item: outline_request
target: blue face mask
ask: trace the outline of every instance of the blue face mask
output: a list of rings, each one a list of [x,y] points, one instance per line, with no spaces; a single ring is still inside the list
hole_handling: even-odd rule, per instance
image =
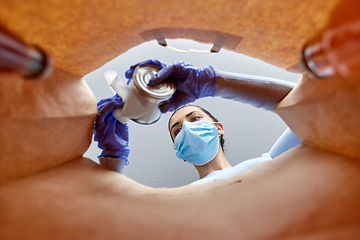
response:
[[[216,127],[210,121],[206,120],[200,120],[202,121],[190,122],[185,122],[183,123],[181,132],[177,135],[174,141],[174,146],[176,150],[175,155],[180,159],[184,159],[190,163],[194,165],[199,166],[203,165],[211,161],[215,157],[218,152],[219,146],[219,142],[218,131]]]

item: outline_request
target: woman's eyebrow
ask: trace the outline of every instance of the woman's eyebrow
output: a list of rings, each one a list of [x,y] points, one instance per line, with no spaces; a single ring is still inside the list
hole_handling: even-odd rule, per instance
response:
[[[191,113],[186,114],[186,118],[190,117],[193,113],[197,112],[201,112],[199,111],[195,111],[197,110],[193,111],[189,112]]]
[[[174,127],[180,124],[180,122],[177,122],[173,124],[170,130],[170,133]]]

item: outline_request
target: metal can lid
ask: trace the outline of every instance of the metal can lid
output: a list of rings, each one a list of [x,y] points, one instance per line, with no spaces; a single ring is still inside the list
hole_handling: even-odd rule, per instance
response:
[[[134,71],[132,79],[136,88],[137,88],[138,92],[142,97],[150,99],[154,101],[165,101],[171,98],[174,93],[176,89],[176,84],[173,78],[169,77],[160,83],[153,86],[148,85],[149,81],[159,70],[158,66],[152,65],[145,65],[141,66],[137,66]]]

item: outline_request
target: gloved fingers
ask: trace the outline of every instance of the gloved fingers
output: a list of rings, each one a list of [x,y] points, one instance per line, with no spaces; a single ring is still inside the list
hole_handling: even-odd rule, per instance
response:
[[[111,114],[114,109],[115,109],[116,105],[116,103],[112,101],[109,101],[105,103],[98,106],[98,114],[96,118],[95,123],[97,126],[104,123],[105,119],[107,118],[109,114]]]
[[[129,140],[128,128],[127,124],[123,124],[115,120],[113,116],[111,116],[98,132],[99,134],[95,135],[94,140],[99,142],[98,143],[99,148],[103,149],[101,156],[102,157],[120,158],[124,160],[127,160],[130,151],[128,146]]]
[[[128,145],[128,134],[127,130],[123,124],[118,121],[112,116],[110,116],[110,117],[106,119],[104,123],[100,126],[95,128],[96,129],[96,133],[94,139],[96,141],[98,141],[98,144],[100,148],[105,150],[105,149],[109,151],[112,150],[116,151],[122,149]],[[121,135],[118,134],[121,133]],[[119,130],[120,127],[120,132]]]
[[[134,71],[137,66],[148,65],[155,65],[159,67],[161,70],[165,65],[165,64],[157,60],[148,59],[150,60],[146,60],[133,65],[125,72],[125,77],[130,80],[132,77]]]
[[[187,94],[182,93],[178,93],[178,94],[173,96],[170,100],[171,101],[166,102],[163,104],[159,106],[161,113],[165,113],[169,111],[173,111],[177,109],[177,108],[186,104],[193,101],[184,101],[184,99],[188,98]]]
[[[191,71],[195,69],[193,65],[185,63],[186,62],[173,62],[175,63],[165,65],[162,69],[149,80],[149,85],[154,85],[159,83],[165,79],[170,76],[173,76],[178,83],[179,80],[183,80],[187,79]]]
[[[116,120],[115,131],[115,135],[119,138],[124,140],[128,142],[129,140],[129,129],[127,124],[122,124],[121,122],[117,121]]]
[[[174,64],[171,64],[167,65],[156,73],[149,81],[150,86],[151,85],[154,85],[159,83],[171,75],[175,71],[178,66]]]
[[[164,64],[161,62],[157,60],[153,59],[147,59],[149,60],[142,61],[138,63],[131,66],[130,69],[133,70],[138,66],[147,65],[155,65],[159,67],[160,68],[162,68]]]
[[[161,112],[161,113],[165,113],[170,111],[171,112],[175,110],[176,109],[178,108],[176,107],[183,105],[179,102],[178,102],[174,104],[174,102],[168,102],[164,104],[159,107]]]
[[[130,69],[132,68],[128,69],[125,73],[125,77],[129,80],[131,79],[134,71],[134,69]]]
[[[165,113],[168,112],[170,107],[171,107],[171,103],[169,102],[167,102],[159,106],[159,108],[161,112],[161,113]]]
[[[128,134],[127,132],[123,132],[121,135],[115,134],[116,144],[117,144],[117,148],[121,150],[121,149],[125,149],[128,145]]]
[[[111,98],[107,98],[105,99],[101,99],[97,104],[97,106],[98,110],[103,107],[109,102],[111,101]]]
[[[107,149],[118,149],[128,145],[129,137],[128,129],[128,125],[127,124],[123,124],[117,120],[111,115],[104,120],[103,124],[95,126],[95,133],[96,131],[95,138],[97,139],[101,139],[102,144],[105,144],[107,147]]]
[[[102,121],[99,120],[100,116],[98,115],[94,125],[94,140],[98,142],[98,146],[103,150],[106,145],[106,148],[109,148],[109,143],[113,142],[114,137],[113,137],[115,129],[115,123],[116,123],[113,119],[112,120],[113,116],[107,117]]]
[[[122,108],[124,104],[121,97],[117,94],[115,94],[111,99],[111,101],[115,102],[115,107],[114,109]]]
[[[98,105],[98,113],[94,123],[94,133],[95,135],[99,135],[107,129],[104,128],[108,128],[114,124],[119,123],[113,116],[113,111],[118,108],[122,108],[124,104],[123,105],[122,98],[117,94],[115,94],[112,98],[104,99],[100,100],[97,105]]]
[[[115,129],[111,126],[112,124],[110,120],[109,122],[109,118],[107,118],[101,122],[99,121],[101,120],[95,119],[93,134],[94,132],[94,140],[106,145],[107,139],[108,141],[110,137],[111,139],[111,134],[107,134],[112,131],[111,130],[111,129]],[[107,136],[108,135],[110,136]],[[100,147],[100,144],[99,145]]]
[[[116,94],[114,97],[100,101],[98,105],[98,114],[95,120],[94,127],[94,141],[98,141],[98,147],[103,150],[101,156],[103,157],[120,158],[127,161],[129,150],[128,141],[129,143],[128,125],[117,121],[113,115],[113,110],[118,107],[122,107],[123,105],[121,97]]]
[[[98,104],[98,115],[105,116],[109,114],[115,107],[116,103],[110,100],[105,102],[104,102],[100,104]]]

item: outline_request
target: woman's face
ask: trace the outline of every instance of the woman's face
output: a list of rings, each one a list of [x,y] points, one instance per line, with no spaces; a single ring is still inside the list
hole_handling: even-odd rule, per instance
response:
[[[174,140],[177,134],[181,131],[182,127],[182,125],[184,121],[193,122],[201,120],[208,120],[212,122],[213,122],[213,118],[212,120],[206,113],[202,111],[202,109],[196,106],[186,106],[179,110],[174,114],[170,120],[169,127],[169,129],[172,140]]]

